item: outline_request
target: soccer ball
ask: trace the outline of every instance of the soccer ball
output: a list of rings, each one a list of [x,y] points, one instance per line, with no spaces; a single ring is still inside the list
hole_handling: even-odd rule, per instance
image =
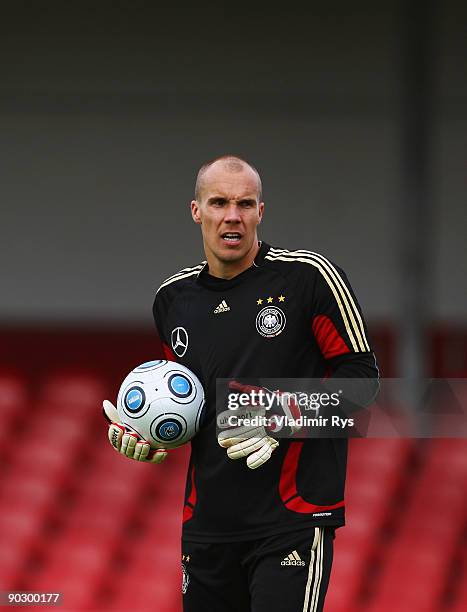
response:
[[[189,441],[198,431],[202,420],[205,401],[204,390],[196,375],[183,365],[168,360],[157,360],[143,363],[131,371],[121,384],[117,400],[117,409],[121,422],[129,429],[134,431],[148,442],[153,449],[178,447]]]

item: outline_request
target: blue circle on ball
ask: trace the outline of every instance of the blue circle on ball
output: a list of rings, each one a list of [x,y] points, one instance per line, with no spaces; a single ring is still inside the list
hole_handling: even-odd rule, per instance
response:
[[[144,363],[135,368],[135,371],[139,371],[143,370],[150,369],[159,364],[162,363],[162,360],[153,360]]]
[[[159,425],[157,433],[159,438],[163,440],[170,441],[176,438],[180,435],[181,429],[180,424],[175,421],[167,420]]]
[[[125,405],[129,411],[133,412],[137,412],[144,404],[145,400],[145,396],[143,390],[138,387],[133,387],[127,391],[124,400]]]
[[[192,385],[189,379],[182,375],[178,374],[170,377],[168,382],[170,390],[178,397],[182,398],[187,397],[191,394],[192,390]]]

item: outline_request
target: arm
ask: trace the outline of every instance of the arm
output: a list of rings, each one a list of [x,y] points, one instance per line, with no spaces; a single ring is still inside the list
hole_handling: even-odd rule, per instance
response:
[[[345,381],[344,397],[348,400],[343,407],[347,413],[368,406],[373,401],[379,390],[379,370],[369,342],[367,330],[362,311],[344,272],[323,257],[323,266],[316,275],[310,298],[313,335],[326,362],[328,374],[322,385],[331,391],[337,389]]]

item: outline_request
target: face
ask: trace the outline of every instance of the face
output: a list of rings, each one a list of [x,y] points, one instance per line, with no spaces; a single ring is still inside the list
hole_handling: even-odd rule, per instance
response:
[[[204,175],[199,200],[192,201],[191,208],[193,220],[201,226],[205,251],[210,267],[216,263],[223,266],[237,265],[247,261],[251,264],[257,249],[257,227],[263,215],[264,203],[259,201],[259,193],[257,177],[253,170],[246,165],[241,172],[232,172],[227,170],[221,161],[210,166]]]

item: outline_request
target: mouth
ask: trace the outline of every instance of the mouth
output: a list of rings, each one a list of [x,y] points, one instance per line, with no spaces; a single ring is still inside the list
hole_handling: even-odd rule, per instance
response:
[[[236,245],[240,243],[242,236],[239,232],[226,232],[222,234],[221,233],[221,237],[224,242],[230,245]]]

